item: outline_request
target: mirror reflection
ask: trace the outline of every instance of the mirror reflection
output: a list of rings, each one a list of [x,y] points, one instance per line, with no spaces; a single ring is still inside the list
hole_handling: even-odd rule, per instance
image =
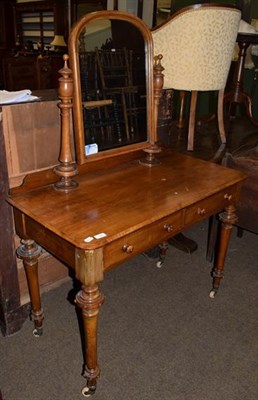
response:
[[[146,141],[147,137],[146,91],[145,43],[141,32],[137,27],[127,21],[114,19],[98,19],[87,23],[79,36],[79,58],[81,93],[81,97],[83,112],[83,124],[86,156],[106,150]]]

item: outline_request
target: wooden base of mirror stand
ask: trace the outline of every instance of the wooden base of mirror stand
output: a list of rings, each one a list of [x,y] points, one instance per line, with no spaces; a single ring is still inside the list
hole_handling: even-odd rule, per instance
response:
[[[145,159],[143,159],[139,160],[139,163],[143,165],[152,166],[158,165],[160,164],[160,160],[155,157],[155,153],[156,154],[161,152],[161,148],[154,144],[147,148],[143,150],[147,155]]]
[[[77,164],[71,164],[67,165],[61,164],[54,168],[54,172],[60,177],[60,180],[55,183],[54,186],[56,190],[67,192],[74,188],[78,187],[78,183],[71,178],[75,175],[77,175],[78,171],[76,165]]]

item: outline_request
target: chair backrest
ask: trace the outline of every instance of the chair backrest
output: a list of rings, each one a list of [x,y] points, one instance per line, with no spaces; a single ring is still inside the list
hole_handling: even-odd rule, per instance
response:
[[[101,50],[97,48],[95,49],[96,59],[97,63],[102,87],[104,89],[119,87],[127,87],[132,85],[132,70],[131,63],[130,50],[124,49],[126,48],[121,49]]]
[[[163,54],[162,64],[164,68],[164,87],[182,90],[195,90],[199,91],[214,90],[220,90],[225,88],[241,17],[241,13],[239,9],[233,6],[220,5],[216,4],[199,4],[181,9],[162,24],[152,30],[154,45],[154,55]]]

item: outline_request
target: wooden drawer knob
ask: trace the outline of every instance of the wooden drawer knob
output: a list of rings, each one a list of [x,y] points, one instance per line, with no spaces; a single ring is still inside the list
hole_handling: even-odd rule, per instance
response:
[[[224,196],[225,201],[226,200],[231,201],[232,199],[232,195],[226,194]]]
[[[198,212],[197,210],[198,215],[203,216],[207,213],[206,212],[205,208],[198,208]]]
[[[125,244],[125,246],[124,244],[122,248],[123,252],[124,252],[129,254],[133,252],[134,248],[132,245]]]
[[[164,228],[167,232],[169,232],[173,231],[173,226],[170,224],[166,224],[165,223]]]

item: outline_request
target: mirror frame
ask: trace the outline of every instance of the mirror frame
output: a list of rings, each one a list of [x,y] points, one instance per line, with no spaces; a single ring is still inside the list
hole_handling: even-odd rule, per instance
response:
[[[71,30],[68,43],[70,67],[72,71],[73,83],[73,124],[75,144],[76,159],[78,166],[88,162],[98,160],[123,154],[129,153],[143,149],[156,142],[156,136],[154,119],[153,115],[154,111],[153,69],[153,43],[151,31],[145,23],[139,18],[127,12],[113,11],[106,10],[104,11],[99,11],[87,14],[74,24]],[[85,132],[84,128],[81,89],[79,54],[79,38],[82,31],[88,23],[104,19],[125,21],[135,26],[141,33],[143,37],[145,45],[145,59],[146,81],[146,104],[147,110],[146,114],[147,120],[147,140],[145,141],[113,149],[107,150],[88,156],[85,155]]]

